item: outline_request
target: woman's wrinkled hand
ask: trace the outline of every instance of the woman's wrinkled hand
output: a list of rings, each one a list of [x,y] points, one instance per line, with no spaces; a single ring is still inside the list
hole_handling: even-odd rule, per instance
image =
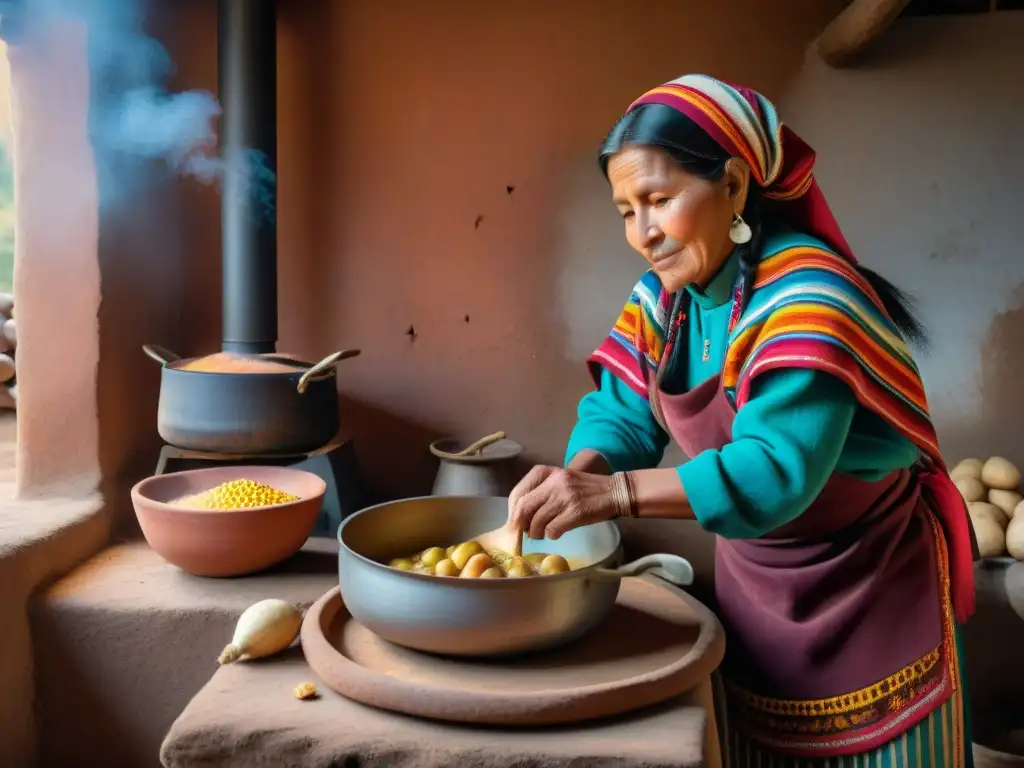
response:
[[[535,466],[512,491],[509,497],[509,523],[517,529],[526,532],[531,539],[556,539],[571,529],[592,523],[610,520],[620,514],[614,491],[614,478],[607,476],[548,466]]]

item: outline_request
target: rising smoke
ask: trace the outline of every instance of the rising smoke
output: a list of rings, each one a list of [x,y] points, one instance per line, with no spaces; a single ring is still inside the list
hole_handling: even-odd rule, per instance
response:
[[[91,91],[90,133],[99,177],[101,208],[107,209],[147,188],[181,176],[193,177],[205,183],[221,183],[228,174],[237,175],[236,189],[252,197],[265,215],[274,213],[274,176],[258,149],[242,149],[227,155],[218,153],[216,125],[222,109],[212,92],[197,90],[173,93],[167,87],[175,67],[165,46],[144,32],[144,22],[153,0],[0,0],[0,16],[9,10],[24,36],[59,17],[81,19],[88,25]],[[162,4],[164,11],[173,13],[174,0]]]

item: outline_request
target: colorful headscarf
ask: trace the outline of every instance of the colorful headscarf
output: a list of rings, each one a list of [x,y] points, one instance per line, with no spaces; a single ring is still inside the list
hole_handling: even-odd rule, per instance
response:
[[[793,130],[782,124],[774,105],[762,95],[748,88],[730,85],[705,75],[686,75],[649,91],[634,102],[628,112],[643,104],[659,104],[670,107],[684,114],[696,123],[730,155],[744,159],[750,167],[753,179],[765,197],[773,202],[773,212],[795,230],[818,238],[853,263],[855,258],[812,174],[816,154]]]

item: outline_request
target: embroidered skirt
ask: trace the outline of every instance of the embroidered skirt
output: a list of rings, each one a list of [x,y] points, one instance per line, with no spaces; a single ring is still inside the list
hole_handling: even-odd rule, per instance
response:
[[[956,678],[960,683],[949,700],[910,730],[875,749],[858,754],[828,758],[787,757],[778,755],[735,729],[727,726],[727,744],[722,745],[725,764],[731,768],[973,768],[971,748],[972,742],[969,706],[969,696],[965,680],[959,673],[962,668],[963,655],[961,630],[957,626],[955,635],[957,672]]]

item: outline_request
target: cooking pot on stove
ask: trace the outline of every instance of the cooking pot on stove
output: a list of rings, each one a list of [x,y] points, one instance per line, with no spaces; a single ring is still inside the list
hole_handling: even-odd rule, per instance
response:
[[[524,540],[523,553],[538,552],[560,554],[578,568],[559,575],[500,579],[442,578],[391,568],[383,563],[435,546],[455,545],[506,523],[508,500],[502,497],[450,497],[436,496],[402,500],[369,507],[347,518],[338,530],[340,595],[352,617],[386,641],[421,651],[461,656],[494,656],[548,648],[570,642],[596,628],[614,606],[622,578],[650,573],[681,587],[693,583],[693,569],[685,559],[667,554],[649,555],[622,566],[619,528],[609,521],[576,528],[556,540]]]
[[[157,427],[161,438],[170,445],[195,451],[246,456],[305,453],[323,447],[336,436],[340,425],[335,366],[343,360],[359,355],[359,350],[339,351],[314,364],[283,355],[268,354],[244,356],[218,355],[185,359],[161,347],[146,344],[144,352],[162,365]]]

